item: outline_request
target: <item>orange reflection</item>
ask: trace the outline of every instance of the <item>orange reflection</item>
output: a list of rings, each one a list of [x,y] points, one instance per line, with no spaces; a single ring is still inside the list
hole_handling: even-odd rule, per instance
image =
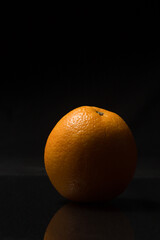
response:
[[[65,205],[54,215],[49,224],[47,228],[44,236],[44,240],[81,240],[96,239],[101,240],[99,239],[116,240],[134,240],[133,231],[128,218],[119,210],[112,206],[84,205],[70,203]]]

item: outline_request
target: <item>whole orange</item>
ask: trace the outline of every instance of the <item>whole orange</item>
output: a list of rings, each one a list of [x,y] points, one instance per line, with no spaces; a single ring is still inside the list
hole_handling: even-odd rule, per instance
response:
[[[137,151],[135,142],[131,131],[123,119],[115,113],[97,107],[87,106],[82,106],[71,111],[63,117],[60,120],[55,126],[48,137],[45,148],[44,157],[46,171],[51,182],[59,193],[66,198],[75,201],[94,201],[111,199],[123,192],[126,188],[133,177],[135,171],[137,159]]]

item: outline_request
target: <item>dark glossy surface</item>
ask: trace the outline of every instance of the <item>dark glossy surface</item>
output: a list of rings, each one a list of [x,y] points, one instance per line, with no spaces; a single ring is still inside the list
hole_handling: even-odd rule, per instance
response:
[[[1,176],[0,179],[1,194],[0,203],[0,239],[10,240],[15,239],[23,239],[28,240],[32,239],[36,240],[45,238],[45,240],[52,239],[89,239],[126,240],[141,240],[150,240],[148,239],[156,240],[160,239],[160,178],[135,178],[124,193],[119,197],[109,203],[85,204],[74,204],[62,198],[54,189],[46,176]]]

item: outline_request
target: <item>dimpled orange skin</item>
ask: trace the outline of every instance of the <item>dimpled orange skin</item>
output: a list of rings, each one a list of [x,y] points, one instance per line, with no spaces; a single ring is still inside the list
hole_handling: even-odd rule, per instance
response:
[[[89,106],[82,106],[71,111],[59,120],[51,132],[47,140],[44,153],[45,168],[51,182],[58,192],[64,197],[73,201],[77,201],[81,202],[110,200],[124,191],[132,179],[135,171],[137,159],[137,151],[135,142],[132,134],[129,128],[123,119],[115,113],[100,108]]]

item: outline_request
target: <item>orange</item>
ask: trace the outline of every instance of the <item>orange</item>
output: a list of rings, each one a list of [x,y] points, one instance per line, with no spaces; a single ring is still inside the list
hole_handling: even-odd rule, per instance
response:
[[[51,182],[57,191],[65,198],[75,201],[96,201],[112,199],[124,191],[132,179],[136,168],[137,156],[136,144],[131,131],[123,119],[115,113],[97,107],[87,106],[82,106],[71,111],[63,117],[60,120],[55,126],[48,137],[45,148],[44,157],[46,171]]]

